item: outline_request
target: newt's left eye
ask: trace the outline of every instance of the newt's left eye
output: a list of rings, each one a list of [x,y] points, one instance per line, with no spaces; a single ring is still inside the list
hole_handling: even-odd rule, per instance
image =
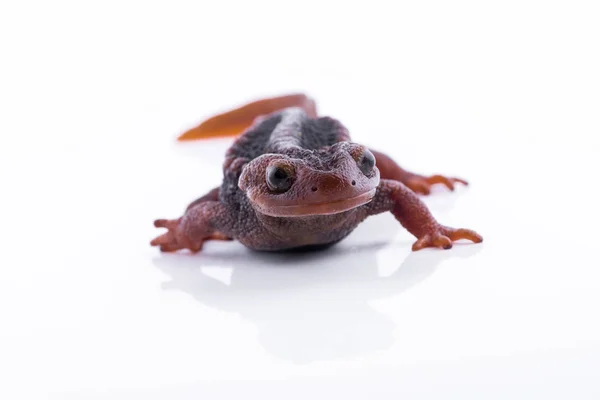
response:
[[[266,179],[270,190],[277,193],[281,193],[285,192],[291,188],[292,182],[292,172],[287,168],[281,166],[273,165],[268,167],[266,175],[267,175]]]
[[[357,162],[359,169],[366,175],[370,175],[374,168],[376,163],[376,160],[372,152],[367,149],[365,149],[362,155]]]

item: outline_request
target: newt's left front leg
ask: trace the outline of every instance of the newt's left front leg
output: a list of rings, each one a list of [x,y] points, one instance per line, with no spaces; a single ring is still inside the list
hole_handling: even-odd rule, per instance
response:
[[[428,247],[437,247],[447,249],[452,248],[453,242],[462,239],[478,243],[483,241],[482,236],[472,230],[464,229],[457,229],[444,226],[437,222],[425,204],[413,192],[400,182],[382,179],[376,193],[375,197],[371,202],[364,206],[368,216],[390,211],[401,224],[405,228],[418,239],[411,248],[415,251]]]

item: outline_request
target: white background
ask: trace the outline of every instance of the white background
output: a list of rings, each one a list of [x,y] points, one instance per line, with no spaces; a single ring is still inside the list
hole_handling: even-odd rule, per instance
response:
[[[260,397],[266,399],[347,398],[410,399],[600,399],[600,278],[597,181],[600,170],[600,15],[595,1],[429,1],[401,2],[253,1],[137,2],[4,1],[0,2],[0,395],[4,399],[199,399]],[[190,201],[220,183],[221,160],[230,140],[178,145],[173,138],[210,115],[257,98],[300,91],[316,98],[321,114],[335,116],[350,128],[354,140],[388,152],[403,166],[417,172],[456,175],[468,179],[472,186],[450,193],[442,189],[424,199],[441,223],[478,230],[485,238],[483,245],[457,245],[451,250],[409,251],[413,239],[389,214],[370,219],[332,251],[297,258],[252,253],[237,243],[208,243],[201,255],[161,255],[147,244],[159,231],[152,227],[153,218],[176,217]]]

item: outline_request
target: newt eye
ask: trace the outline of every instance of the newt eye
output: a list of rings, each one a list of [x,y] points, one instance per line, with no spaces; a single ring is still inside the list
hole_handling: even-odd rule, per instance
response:
[[[360,170],[366,175],[370,175],[376,163],[375,157],[374,156],[370,150],[366,149],[365,149],[362,155],[358,161],[357,163],[359,167]]]
[[[267,177],[267,182],[269,189],[274,192],[281,193],[285,192],[291,188],[292,182],[292,175],[291,171],[287,168],[282,167],[274,165],[275,166],[269,166],[266,173]]]

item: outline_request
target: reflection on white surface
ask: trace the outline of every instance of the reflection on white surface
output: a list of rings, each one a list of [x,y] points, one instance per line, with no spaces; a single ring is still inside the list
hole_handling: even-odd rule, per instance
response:
[[[165,255],[154,259],[154,265],[169,276],[170,280],[162,285],[165,290],[181,290],[203,304],[221,311],[237,313],[257,326],[261,345],[270,353],[280,358],[302,364],[314,361],[348,357],[358,354],[384,350],[394,343],[395,324],[369,305],[370,301],[400,294],[429,277],[443,260],[454,257],[463,258],[472,256],[480,250],[480,246],[457,245],[453,252],[424,251],[409,254],[390,276],[380,276],[376,254],[378,245],[349,246],[340,245],[317,253],[299,254],[271,254],[251,253],[238,248],[236,252],[213,256]],[[205,265],[232,268],[232,275],[228,284],[204,274],[201,269]]]

